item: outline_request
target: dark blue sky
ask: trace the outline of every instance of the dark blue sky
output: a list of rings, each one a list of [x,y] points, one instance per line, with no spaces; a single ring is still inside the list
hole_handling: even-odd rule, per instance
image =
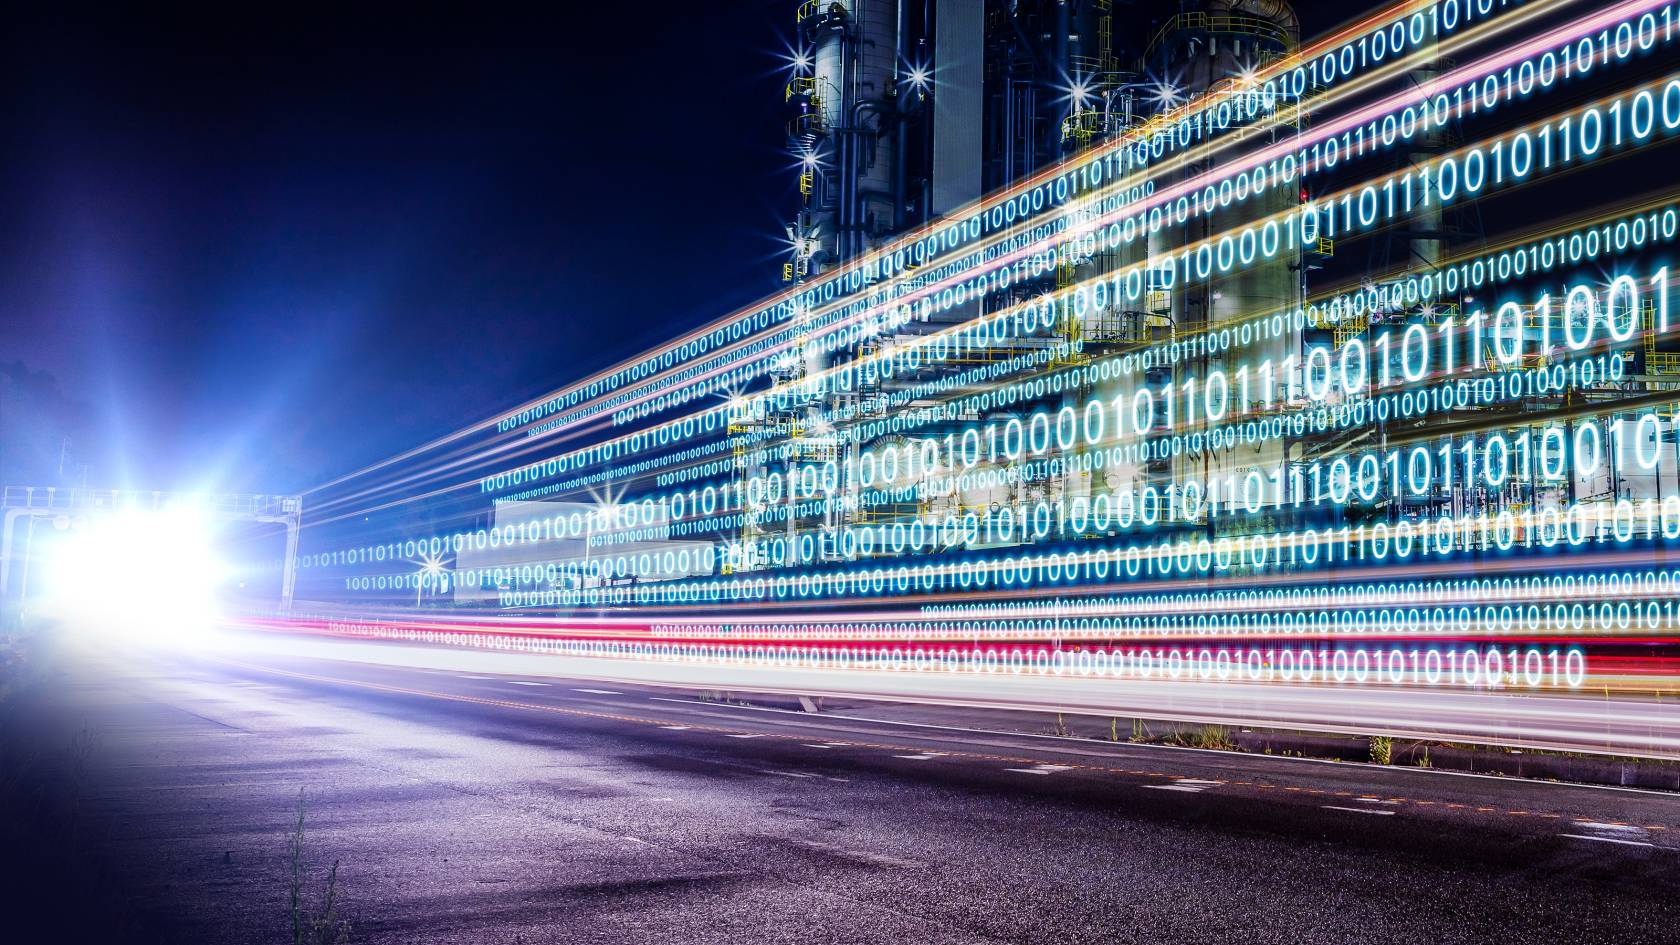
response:
[[[792,27],[788,3],[755,1],[698,7],[560,5],[533,14],[281,9],[266,20],[244,11],[56,15],[19,9],[8,14],[0,72],[11,139],[0,156],[0,361],[50,373],[95,415],[95,443],[80,444],[98,485],[296,490],[466,424],[777,287],[779,230],[793,200],[784,154],[777,55]]]
[[[460,428],[778,289],[782,226],[798,202],[783,133],[784,54],[794,25],[792,0],[733,0],[708,6],[553,4],[537,12],[351,7],[230,12],[228,5],[143,12],[45,13],[46,4],[12,10],[0,35],[0,95],[9,134],[0,152],[0,373],[44,390],[46,373],[92,417],[75,448],[94,485],[294,492]],[[1308,37],[1375,3],[1298,2]],[[1521,219],[1549,207],[1544,186],[1516,201]],[[57,434],[33,438],[36,465],[55,462]],[[0,425],[20,422],[14,404],[0,404]]]

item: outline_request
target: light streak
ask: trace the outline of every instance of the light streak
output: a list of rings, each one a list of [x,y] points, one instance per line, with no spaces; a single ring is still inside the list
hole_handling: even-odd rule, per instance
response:
[[[1408,104],[1430,100],[1443,90],[1448,91],[1482,75],[1496,74],[1513,63],[1538,52],[1602,30],[1606,26],[1664,4],[1650,0],[1632,0],[1583,19],[1559,27],[1519,47],[1442,75],[1420,92],[1403,93],[1367,107],[1352,115],[1328,124],[1297,140],[1276,144],[1247,159],[1243,167],[1253,170],[1292,152],[1337,137]],[[1216,169],[1152,196],[1138,211],[1128,207],[1079,225],[1072,233],[1092,232],[1124,215],[1146,212],[1220,180],[1228,180],[1240,174]],[[885,306],[876,306],[827,330],[830,335],[867,318],[883,315]],[[893,306],[905,305],[939,290],[937,283],[892,301]],[[598,420],[577,426],[566,433],[568,438],[582,437],[608,424]],[[1031,255],[1031,245],[993,261],[992,269]],[[473,457],[473,461],[482,461],[518,446],[494,447]],[[768,349],[762,356],[767,359],[791,350],[792,341]],[[720,375],[725,370],[721,367],[689,379],[692,384]],[[1215,242],[1219,237],[1213,235],[1181,251],[1192,251]],[[638,434],[628,434],[605,441],[606,445],[622,445]],[[630,409],[658,395],[649,393],[619,408]],[[685,422],[680,419],[665,423],[665,428]],[[1358,187],[1334,195],[1340,197]],[[1472,147],[1465,147],[1459,153],[1470,152]],[[1072,289],[1058,294],[1065,297]],[[600,443],[590,449],[603,448]]]
[[[1273,79],[1324,53],[1380,27],[1410,22],[1439,4],[1406,0],[1369,16],[1333,34],[1304,46],[1296,56],[1268,65],[1255,78],[1259,80]],[[533,399],[501,416],[516,418],[545,404],[575,395],[620,374],[639,363],[651,363],[764,308],[747,307],[682,336],[667,345],[630,358],[543,397]],[[488,420],[319,485],[312,492],[327,490],[450,445],[497,426],[496,420]],[[965,217],[977,209],[1004,204],[1068,171],[1064,165],[1043,171],[952,213],[953,217]],[[850,273],[871,267],[925,238],[935,228],[929,226],[870,253],[834,274],[827,282],[838,282]],[[1159,134],[1161,125],[1151,125],[1142,132],[1128,132],[1092,153],[1098,158],[1125,150],[1139,141],[1142,134]],[[1189,104],[1171,117],[1179,122],[1189,119],[1214,106],[1221,96],[1212,93]],[[771,297],[764,305],[773,306],[795,300],[802,292],[794,287]],[[1523,10],[1544,5],[1510,6],[1500,3],[1499,13],[1506,16],[1509,9]]]
[[[1183,103],[1162,84],[1163,115],[904,238],[517,409],[322,487],[316,526],[419,503],[453,503],[433,534],[371,529],[305,555],[320,615],[246,621],[266,646],[299,634],[352,652],[672,685],[844,694],[1677,756],[1680,723],[1649,694],[1680,687],[1674,557],[1680,550],[1680,376],[1664,381],[1673,333],[1670,276],[1678,193],[1594,196],[1552,222],[1302,289],[1309,256],[1417,226],[1425,214],[1561,178],[1669,142],[1680,127],[1680,78],[1651,78],[1678,37],[1672,2],[1511,4],[1425,41],[1405,31],[1443,3],[1401,4]],[[1376,30],[1410,37],[1403,52],[1365,63]],[[1404,75],[1448,54],[1462,59],[1416,87],[1396,88]],[[1066,90],[1075,108],[1089,106],[1094,88],[1076,79]]]

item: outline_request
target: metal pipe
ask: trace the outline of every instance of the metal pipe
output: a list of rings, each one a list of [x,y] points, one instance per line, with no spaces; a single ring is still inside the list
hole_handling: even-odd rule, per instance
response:
[[[894,91],[900,87],[902,80],[900,72],[906,59],[905,38],[906,5],[909,0],[897,0],[895,7],[894,61],[892,71]]]
[[[834,252],[837,262],[844,262],[849,256],[847,241],[847,216],[850,203],[850,188],[851,172],[849,160],[849,134],[843,129],[835,129],[836,174],[838,182],[834,215],[835,226],[834,243]]]
[[[1071,28],[1071,13],[1068,0],[1057,0],[1055,11],[1052,41],[1053,57],[1053,68],[1047,90],[1051,93],[1051,121],[1046,124],[1045,133],[1046,137],[1044,155],[1049,158],[1059,154],[1061,150],[1061,127],[1067,115],[1072,83],[1069,35]]]
[[[862,177],[862,164],[857,154],[864,129],[862,124],[864,112],[874,112],[876,116],[876,125],[873,132],[878,143],[890,109],[889,102],[871,99],[855,103],[849,116],[854,138],[852,145],[855,177]],[[863,246],[863,211],[862,196],[864,191],[854,178],[852,186],[852,200],[854,205],[849,212],[849,218],[855,231],[855,253],[861,253]]]
[[[894,121],[894,131],[895,139],[892,197],[893,201],[893,214],[892,225],[895,232],[904,230],[906,223],[906,205],[908,134],[908,114],[899,110]]]
[[[895,232],[902,231],[905,226],[905,195],[908,153],[905,98],[901,94],[903,83],[901,71],[907,57],[906,42],[907,0],[897,0],[895,7],[895,27],[892,95],[897,104],[894,126],[895,144],[893,159],[893,204],[892,227]]]
[[[3,530],[0,530],[0,595],[4,595],[8,588],[10,565],[13,557],[12,550],[12,539],[15,520],[19,515],[32,514],[36,510],[25,508],[8,510],[5,514]]]
[[[28,518],[27,538],[25,548],[22,558],[22,569],[19,581],[19,611],[21,620],[28,596],[28,582],[30,566],[33,555],[33,535],[35,527],[41,516],[32,516]]]
[[[292,608],[295,590],[297,567],[297,553],[300,539],[302,498],[298,497],[291,515],[286,518],[287,533],[285,557],[283,566],[281,604],[282,610],[289,613]]]
[[[856,49],[852,42],[849,27],[842,27],[840,34],[840,85],[841,99],[837,113],[846,124],[835,130],[840,185],[836,210],[836,231],[835,238],[836,254],[841,263],[853,257],[850,245],[850,211],[856,171],[852,156],[853,150],[850,125],[851,103],[856,66]]]
[[[1020,24],[1014,9],[1010,9],[1007,14],[1007,19],[1010,25],[1036,64],[1040,62],[1041,58],[1037,51],[1036,46]]]

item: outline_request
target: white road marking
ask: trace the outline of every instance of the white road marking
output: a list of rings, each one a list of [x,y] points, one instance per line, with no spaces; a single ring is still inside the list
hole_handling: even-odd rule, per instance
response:
[[[907,760],[918,760],[925,761],[943,757],[943,753],[937,753],[930,752],[926,753],[901,755],[895,755],[894,757]],[[1008,769],[1018,771],[1023,769]],[[1036,772],[1039,773],[1048,773],[1046,772]]]
[[[1581,820],[1577,819],[1574,822],[1577,826],[1593,830],[1646,833],[1644,829],[1635,825],[1606,823]]]
[[[820,777],[816,774],[765,769],[760,769],[762,773],[786,777],[807,779]]]
[[[820,744],[812,743],[810,744],[806,744],[805,747],[820,749],[831,749],[843,747],[849,747],[843,743]]]
[[[547,683],[516,680],[508,680],[511,684],[524,686],[537,687],[546,687],[550,685]]]
[[[677,731],[689,730],[691,728],[685,725],[669,725],[660,727],[666,730]]]
[[[595,694],[604,694],[617,695],[622,693],[617,691],[589,688],[574,688],[573,691],[577,692]]]
[[[1566,838],[1649,848],[1655,848],[1656,844],[1650,842],[1631,840],[1614,837],[1595,836],[1565,833],[1558,836]]]
[[[918,861],[865,851],[848,850],[835,844],[805,840],[791,840],[792,844],[845,859],[868,864],[905,868],[922,868],[927,865]]]
[[[474,680],[493,680],[497,677],[474,675],[463,675],[457,674],[459,678]]]
[[[1376,810],[1365,808],[1356,808],[1333,805],[1320,805],[1325,809],[1364,814],[1370,815],[1389,816],[1393,816],[1396,812],[1392,810]]]
[[[1188,793],[1199,793],[1210,787],[1222,785],[1224,781],[1188,778],[1176,778],[1172,784],[1159,784],[1143,785],[1150,789],[1173,791]]]
[[[1475,779],[1508,782],[1516,780],[1536,789],[1584,790],[1638,794],[1672,798],[1673,792],[1667,790],[1572,782],[1520,779],[1502,775],[1462,771],[1435,767],[1406,769],[1409,776]],[[891,726],[1025,739],[1054,740],[1060,743],[1055,750],[1066,753],[1095,757],[1112,756],[1110,752],[1073,749],[1065,746],[1070,739],[1055,735],[1005,731],[856,716],[825,712],[825,719]],[[698,705],[716,709],[798,715],[806,715],[803,711],[762,706],[732,705],[706,701],[652,696],[649,700]],[[1271,763],[1336,767],[1368,767],[1369,762],[1349,762],[1325,758],[1282,756],[1269,756],[1266,760]],[[1125,746],[1140,751],[1182,752],[1229,756],[1225,749],[1204,749],[1181,746],[1139,743]]]
[[[1394,805],[1398,803],[1397,801],[1377,798],[1372,798],[1360,797],[1353,800],[1363,803],[1384,804]]]
[[[1046,764],[1039,764],[1031,768],[1010,768],[1004,770],[1016,773],[1039,775],[1048,775],[1057,771],[1066,770],[1069,766]]]
[[[762,734],[752,733],[726,733],[726,737],[741,739],[750,739],[764,737]]]

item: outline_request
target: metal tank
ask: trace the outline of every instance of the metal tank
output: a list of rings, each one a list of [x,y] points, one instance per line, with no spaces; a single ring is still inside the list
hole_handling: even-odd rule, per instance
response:
[[[799,31],[811,54],[811,106],[820,119],[821,134],[810,142],[820,161],[817,174],[822,182],[810,216],[810,232],[819,242],[818,271],[860,254],[878,238],[892,230],[899,198],[895,185],[895,151],[898,141],[895,76],[898,6],[893,0],[829,0],[802,4],[798,13]]]
[[[1241,77],[1268,61],[1287,54],[1298,45],[1300,24],[1285,0],[1212,0],[1169,19],[1146,55],[1146,68],[1157,81],[1168,84],[1180,102],[1220,88],[1234,88]],[[1282,256],[1204,280],[1182,280],[1172,289],[1169,316],[1180,337],[1243,318],[1292,309],[1302,300],[1302,267],[1299,255]],[[1179,249],[1225,231],[1287,211],[1301,203],[1294,187],[1269,187],[1264,194],[1215,215],[1198,217],[1177,231],[1157,233],[1150,240],[1150,256],[1159,259],[1174,256]],[[1268,481],[1287,459],[1288,446],[1279,439],[1258,446],[1174,460],[1171,476],[1180,481],[1235,477],[1239,484],[1251,469],[1258,469]],[[1179,384],[1192,377],[1202,379],[1221,367],[1229,378],[1243,363],[1252,366],[1267,359],[1280,366],[1292,354],[1300,356],[1303,342],[1299,332],[1235,347],[1220,355],[1177,365],[1172,382]],[[1295,135],[1299,126],[1289,121],[1272,121],[1268,126],[1274,141]],[[1214,169],[1205,161],[1186,166],[1176,180],[1193,177]]]

